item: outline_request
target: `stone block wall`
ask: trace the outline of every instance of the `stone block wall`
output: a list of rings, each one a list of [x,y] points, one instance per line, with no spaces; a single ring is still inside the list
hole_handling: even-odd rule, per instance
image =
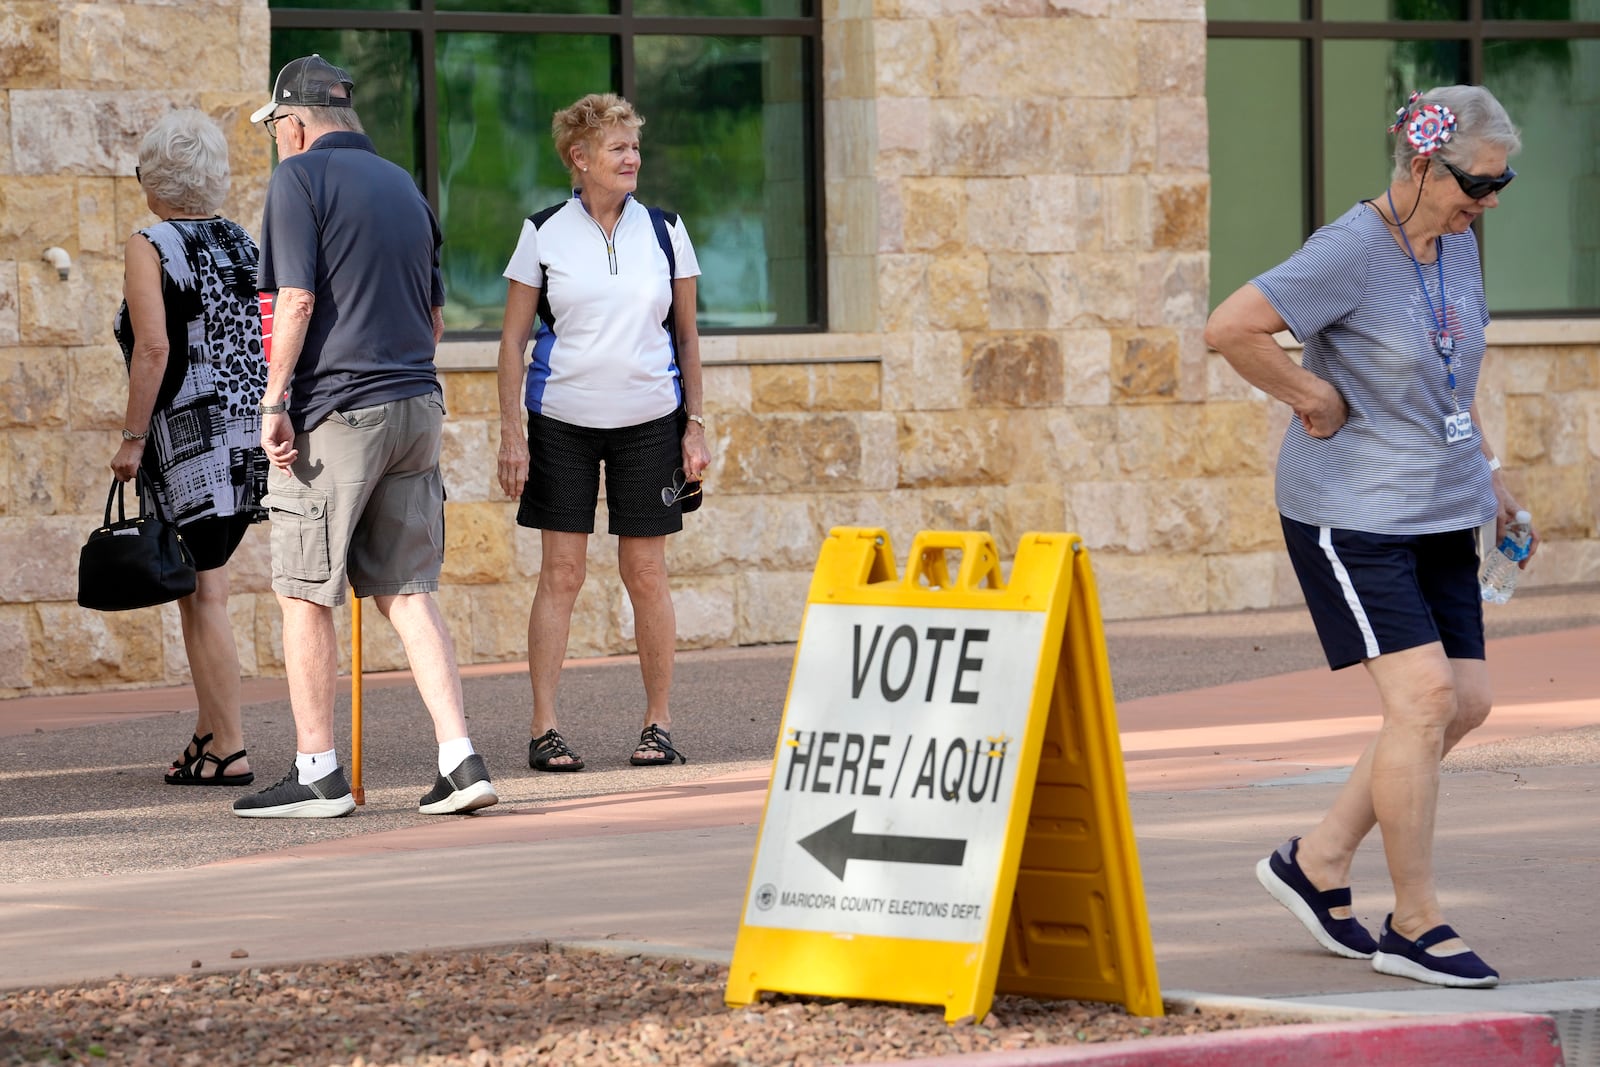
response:
[[[708,433],[715,458],[704,507],[668,545],[683,648],[793,641],[820,541],[834,525],[887,528],[902,566],[913,535],[924,528],[988,530],[1007,556],[1027,530],[1073,530],[1089,544],[1107,618],[1264,608],[1298,602],[1272,506],[1272,462],[1288,413],[1243,383],[1203,342],[1210,234],[1202,0],[824,0],[825,229],[830,333],[704,338]],[[137,137],[162,108],[197,102],[230,130],[236,185],[227,212],[254,230],[270,165],[269,146],[244,120],[269,78],[265,3],[213,0],[202,6],[14,0],[0,17],[0,696],[179,682],[188,677],[175,608],[101,616],[74,605],[76,549],[100,515],[126,378],[108,327],[120,294],[121,242],[148,219],[131,175]],[[1600,580],[1600,332],[1582,324],[1496,324],[1479,403],[1503,458],[1548,539],[1529,585]],[[527,613],[540,568],[539,535],[519,528],[494,479],[497,420],[492,345],[446,345],[441,355],[446,402],[447,557],[440,599],[464,664],[524,660]],[[281,623],[269,586],[266,529],[255,528],[232,565],[232,611],[246,674],[282,674]],[[572,655],[630,651],[633,625],[610,537],[597,535],[572,626]],[[404,666],[394,632],[370,609],[362,618],[367,669]],[[196,63],[179,73],[143,56],[181,32]],[[49,244],[67,248],[76,265],[67,283],[38,257]],[[347,648],[349,611],[335,613]]]
[[[154,222],[133,173],[140,140],[159,116],[176,107],[197,107],[216,119],[229,138],[232,185],[223,213],[257,232],[271,159],[269,143],[247,120],[270,81],[266,44],[270,33],[266,0],[215,0],[188,6],[115,0],[12,0],[0,6],[0,695],[60,692],[186,679],[187,671],[175,607],[108,616],[75,606],[77,548],[101,518],[126,400],[126,369],[110,328],[121,298],[123,248],[131,233]],[[256,640],[275,626],[276,607],[266,589],[265,540],[251,537],[234,572],[232,608],[247,673],[270,669],[270,642]],[[65,249],[73,262],[66,280],[42,256],[50,246]]]

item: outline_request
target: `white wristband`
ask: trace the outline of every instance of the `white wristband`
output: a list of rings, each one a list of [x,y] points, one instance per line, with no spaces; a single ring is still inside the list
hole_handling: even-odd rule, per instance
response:
[[[1491,457],[1488,462],[1489,468],[1491,472],[1497,471],[1501,469],[1501,463],[1498,457]]]

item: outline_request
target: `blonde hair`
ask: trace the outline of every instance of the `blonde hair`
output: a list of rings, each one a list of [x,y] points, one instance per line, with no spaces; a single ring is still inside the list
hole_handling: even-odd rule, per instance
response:
[[[591,93],[555,113],[552,122],[552,131],[558,158],[568,170],[574,186],[579,185],[578,172],[571,155],[573,149],[580,141],[591,145],[606,128],[619,124],[635,131],[646,122],[627,100],[615,93]]]

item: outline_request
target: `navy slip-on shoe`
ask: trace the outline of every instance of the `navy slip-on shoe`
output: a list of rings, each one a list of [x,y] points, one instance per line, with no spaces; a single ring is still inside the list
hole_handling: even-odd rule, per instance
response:
[[[1373,957],[1373,967],[1377,972],[1442,986],[1461,988],[1487,988],[1498,984],[1499,974],[1471,950],[1465,949],[1451,955],[1434,955],[1427,949],[1460,936],[1448,925],[1436,926],[1413,941],[1391,929],[1392,913],[1383,923],[1376,953]]]
[[[1263,887],[1301,922],[1322,947],[1339,956],[1354,959],[1369,959],[1378,950],[1378,944],[1358,920],[1352,918],[1333,918],[1332,909],[1351,906],[1352,896],[1348,886],[1319,892],[1298,867],[1297,858],[1299,837],[1291,839],[1257,864],[1256,875]]]

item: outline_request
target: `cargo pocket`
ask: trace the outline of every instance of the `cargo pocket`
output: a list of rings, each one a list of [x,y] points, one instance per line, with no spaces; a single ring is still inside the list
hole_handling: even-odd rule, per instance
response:
[[[276,488],[262,500],[271,513],[271,548],[276,567],[288,579],[309,582],[326,582],[331,576],[328,523],[327,494],[308,488],[296,486]]]

